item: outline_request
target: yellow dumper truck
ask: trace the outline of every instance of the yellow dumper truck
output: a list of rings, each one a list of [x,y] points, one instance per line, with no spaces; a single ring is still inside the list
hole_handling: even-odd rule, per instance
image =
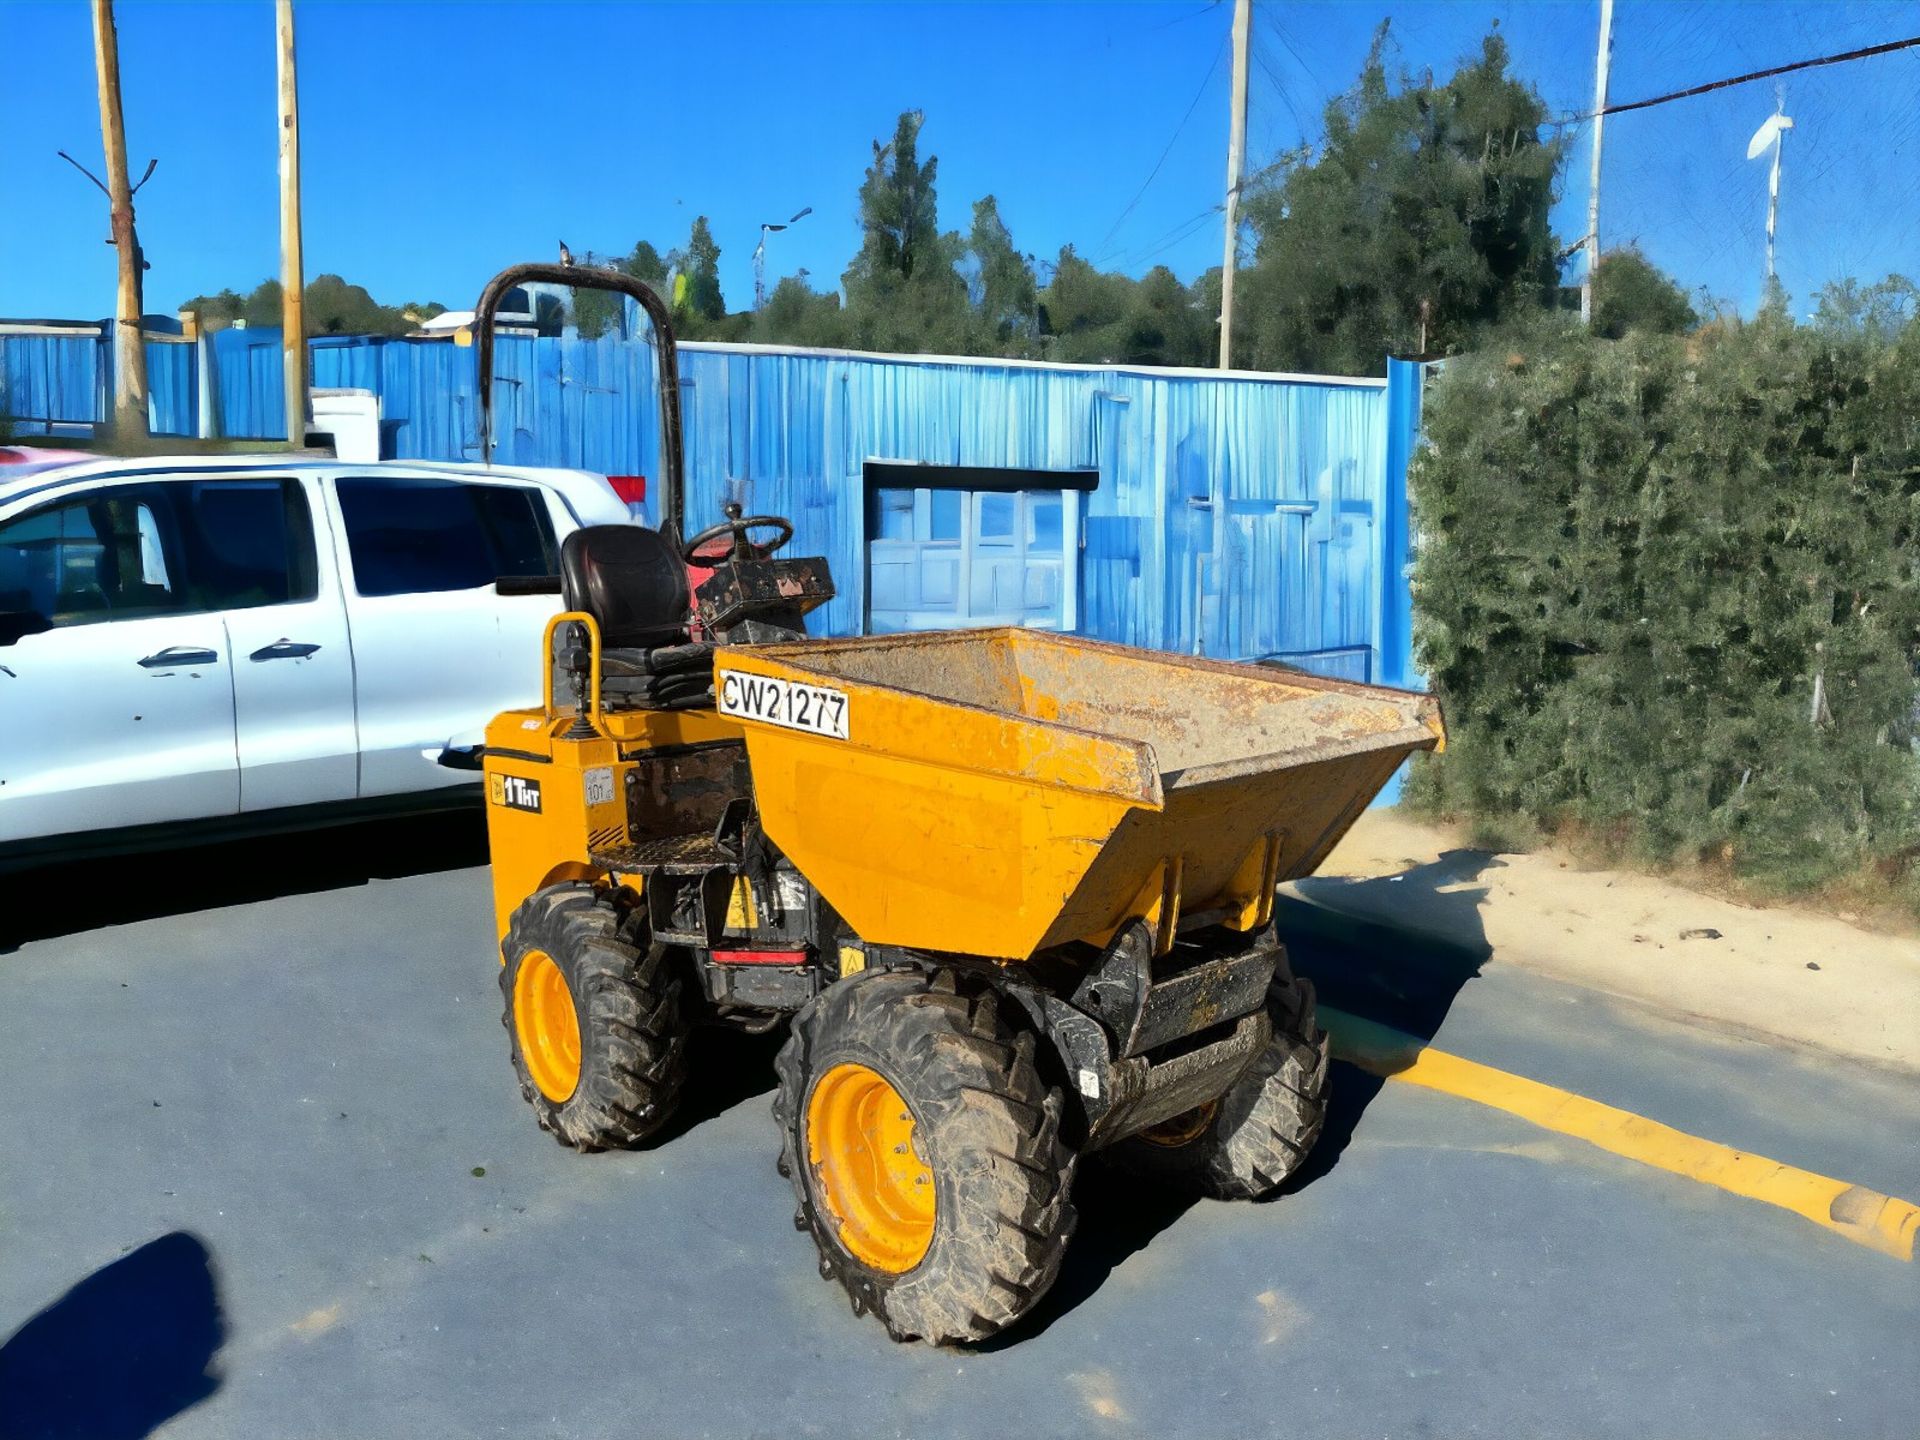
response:
[[[1324,1121],[1329,1057],[1309,984],[1292,977],[1271,923],[1276,884],[1312,872],[1406,756],[1442,740],[1436,702],[1415,694],[1011,628],[845,639],[807,639],[804,615],[834,593],[824,560],[779,556],[792,528],[778,517],[728,517],[683,543],[677,378],[669,317],[645,286],[608,272],[522,265],[495,277],[476,312],[485,405],[493,313],[504,291],[533,279],[622,290],[648,310],[660,352],[663,478],[661,528],[590,527],[567,538],[558,581],[567,609],[548,627],[543,705],[495,718],[483,748],[506,1025],[522,1090],[542,1126],[578,1150],[641,1145],[674,1112],[701,1027],[790,1028],[777,1062],[780,1164],[827,1276],[899,1339],[978,1341],[1020,1318],[1053,1282],[1073,1228],[1072,1178],[1085,1154],[1215,1197],[1269,1195],[1301,1165]]]

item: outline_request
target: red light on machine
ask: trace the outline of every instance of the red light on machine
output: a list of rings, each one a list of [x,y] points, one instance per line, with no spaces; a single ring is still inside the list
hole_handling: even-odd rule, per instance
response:
[[[720,965],[770,965],[793,966],[805,963],[808,951],[803,947],[772,949],[714,949],[708,952],[712,961]]]
[[[622,502],[630,506],[643,503],[646,499],[647,481],[645,475],[619,476],[610,475],[606,479]]]

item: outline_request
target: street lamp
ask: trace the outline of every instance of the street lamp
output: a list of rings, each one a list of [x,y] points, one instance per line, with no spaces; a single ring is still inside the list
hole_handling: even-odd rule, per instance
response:
[[[766,237],[770,233],[782,231],[812,213],[812,207],[808,205],[792,216],[789,221],[781,223],[763,222],[760,227],[760,238],[753,255],[755,279],[755,312],[761,310],[765,305],[764,258]]]

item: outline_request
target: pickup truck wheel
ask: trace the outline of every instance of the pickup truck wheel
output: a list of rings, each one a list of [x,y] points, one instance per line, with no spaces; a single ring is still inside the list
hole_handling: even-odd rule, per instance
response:
[[[503,948],[503,1024],[509,1032],[512,1064],[540,1125],[563,1143],[580,1150],[635,1147],[659,1129],[675,1110],[685,1078],[688,1023],[681,1004],[680,982],[667,963],[667,947],[649,944],[643,918],[622,912],[589,884],[562,884],[539,890],[514,912]]]
[[[1273,1194],[1300,1168],[1323,1128],[1329,1091],[1330,1047],[1328,1035],[1317,1026],[1313,985],[1283,973],[1270,989],[1267,1004],[1274,1035],[1266,1048],[1223,1096],[1115,1144],[1106,1155],[1116,1167],[1221,1199],[1251,1199]]]
[[[967,1342],[984,1339],[1026,1314],[1055,1280],[1076,1218],[1068,1198],[1075,1160],[1059,1135],[1064,1096],[1044,1083],[1034,1065],[1034,1036],[1005,1019],[996,993],[946,972],[875,972],[835,982],[799,1012],[780,1055],[774,1112],[782,1134],[781,1170],[795,1185],[797,1227],[813,1234],[823,1276],[844,1286],[856,1314],[873,1311],[896,1340]]]

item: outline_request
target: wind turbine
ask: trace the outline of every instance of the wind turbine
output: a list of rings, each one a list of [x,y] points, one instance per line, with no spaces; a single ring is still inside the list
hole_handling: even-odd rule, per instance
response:
[[[755,281],[755,312],[763,308],[765,303],[764,270],[764,258],[766,238],[768,234],[782,231],[812,213],[812,206],[807,206],[795,214],[785,223],[761,223],[759,241],[753,254]]]
[[[1794,121],[1782,112],[1784,96],[1777,99],[1776,112],[1760,125],[1751,138],[1746,153],[1749,160],[1758,159],[1770,146],[1772,150],[1766,230],[1766,273],[1769,283],[1775,278],[1775,234],[1781,163],[1781,154],[1784,132],[1793,128]]]

